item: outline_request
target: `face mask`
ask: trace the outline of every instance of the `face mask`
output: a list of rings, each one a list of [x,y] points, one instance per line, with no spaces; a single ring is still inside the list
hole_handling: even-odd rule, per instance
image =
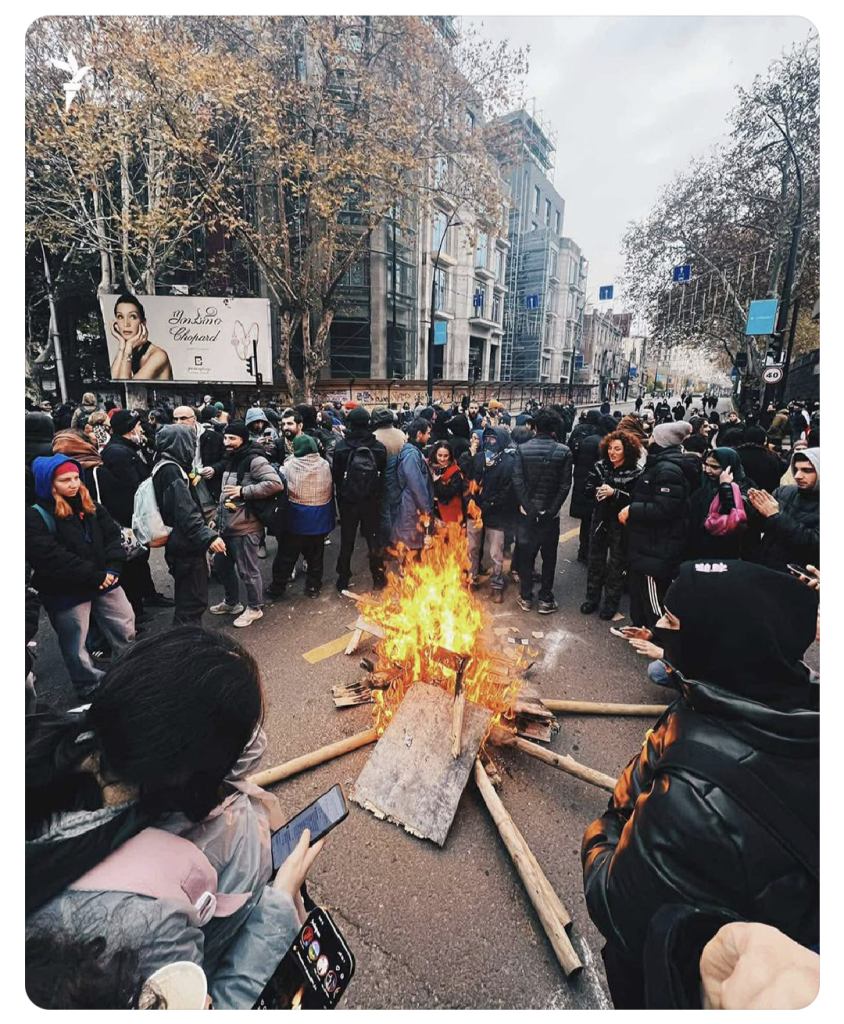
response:
[[[484,451],[484,458],[486,466],[492,466],[496,462],[499,452],[493,449],[493,450],[488,449]]]

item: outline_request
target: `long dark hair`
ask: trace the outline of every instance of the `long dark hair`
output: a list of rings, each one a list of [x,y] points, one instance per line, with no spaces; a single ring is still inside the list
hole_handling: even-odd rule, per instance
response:
[[[254,658],[227,634],[185,625],[134,644],[108,668],[85,716],[51,713],[27,717],[26,760],[26,817],[28,838],[55,812],[101,806],[97,780],[79,767],[91,754],[99,754],[99,775],[138,788],[140,808],[153,820],[166,812],[182,812],[195,822],[201,820],[222,800],[222,784],[262,720],[263,700],[259,671]]]
[[[436,455],[439,449],[445,449],[448,451],[450,458],[449,466],[455,464],[454,452],[452,444],[447,440],[441,440],[434,443],[431,450],[428,461],[430,466],[434,469],[438,468],[438,464],[436,460]]]

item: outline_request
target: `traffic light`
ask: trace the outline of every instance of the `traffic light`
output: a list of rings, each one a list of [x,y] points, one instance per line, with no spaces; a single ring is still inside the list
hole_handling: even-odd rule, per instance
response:
[[[253,357],[251,356],[246,359],[246,365],[247,371],[249,375],[254,375],[253,361]]]

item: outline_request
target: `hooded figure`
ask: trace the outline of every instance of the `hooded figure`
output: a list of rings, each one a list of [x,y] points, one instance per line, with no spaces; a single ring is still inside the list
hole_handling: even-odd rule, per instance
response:
[[[777,506],[776,510],[769,504],[758,509],[763,517],[760,561],[771,568],[786,572],[789,563],[820,566],[820,448],[807,448],[792,455],[791,469],[795,476],[796,484],[778,487],[772,494]],[[800,471],[801,464],[808,472]]]
[[[86,418],[99,408],[95,393],[84,393],[81,405],[73,412],[70,424],[70,429],[76,429],[78,422],[81,418]]]
[[[484,541],[488,546],[493,569],[490,585],[495,603],[501,603],[506,580],[503,572],[505,532],[513,530],[518,505],[513,484],[514,476],[515,454],[507,431],[502,428],[488,426],[483,429],[481,450],[473,456],[464,455],[462,465],[465,475],[468,500],[467,535],[473,585],[480,585],[479,575]]]
[[[595,409],[591,409],[586,412],[584,421],[577,424],[572,431],[568,439],[567,444],[572,454],[573,459],[576,456],[579,445],[585,438],[598,433],[598,428],[601,418],[601,413]]]
[[[52,418],[44,413],[36,412],[26,413],[25,426],[26,506],[32,505],[36,499],[34,487],[34,480],[31,469],[33,460],[38,457],[49,457],[53,454],[52,441],[54,433],[54,426]]]
[[[460,412],[448,420],[447,427],[455,461],[459,463],[461,458],[469,451],[471,427],[468,418]]]
[[[765,430],[760,426],[751,426],[746,429],[743,443],[737,449],[746,474],[755,486],[772,493],[779,485],[786,468],[784,460],[767,446]]]
[[[588,479],[598,460],[599,446],[602,438],[616,429],[617,424],[612,416],[598,416],[597,421],[590,423],[589,416],[595,411],[591,409],[587,416],[587,422],[591,428],[591,432],[585,436],[581,435],[577,448],[573,455],[573,479],[570,509],[570,516],[581,520],[581,524],[577,560],[585,564],[588,559],[591,520],[595,505],[594,491],[588,491],[587,486]]]
[[[738,452],[729,447],[718,447],[704,453],[701,485],[692,493],[689,504],[690,518],[689,558],[738,558],[742,556],[750,517],[755,515],[747,497],[749,484]],[[728,470],[732,473],[732,481],[721,481],[721,474]],[[716,463],[721,468],[716,471],[712,468]]]
[[[94,470],[103,465],[103,461],[94,438],[79,430],[71,429],[59,431],[53,438],[53,452],[71,457],[80,463],[83,468],[83,481],[96,498],[98,488]]]
[[[643,959],[652,919],[665,903],[718,908],[730,919],[757,921],[776,927],[797,942],[810,947],[819,941],[819,734],[818,687],[800,659],[815,637],[818,595],[795,579],[740,560],[686,562],[664,598],[673,628],[667,630],[666,653],[680,695],[646,737],[643,746],[619,778],[607,811],[587,829],[582,846],[585,897],[591,918],[608,942],[603,952],[613,1004],[620,1009],[645,1006]],[[696,965],[707,933],[687,962]]]

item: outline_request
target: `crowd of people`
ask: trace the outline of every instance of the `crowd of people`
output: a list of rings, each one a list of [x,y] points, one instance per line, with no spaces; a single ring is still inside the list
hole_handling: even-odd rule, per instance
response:
[[[245,628],[262,617],[266,600],[283,601],[298,576],[309,599],[322,592],[330,534],[340,525],[334,584],[339,592],[354,586],[356,537],[365,540],[367,587],[386,587],[388,569],[422,557],[438,530],[459,526],[467,540],[466,585],[500,606],[514,584],[514,604],[524,613],[553,614],[562,509],[580,521],[577,560],[586,566],[582,614],[631,624],[609,630],[649,659],[648,677],[672,693],[672,702],[623,772],[606,812],[586,829],[582,853],[587,907],[605,940],[604,962],[615,1007],[801,1006],[813,999],[819,948],[819,680],[801,660],[818,633],[820,542],[820,407],[717,413],[715,396],[636,404],[636,413],[558,405],[512,412],[496,401],[367,410],[356,403],[248,408],[242,418],[209,397],[199,406],[127,411],[86,393],[78,407],[26,411],[27,642],[34,638],[43,606],[82,709],[60,714],[41,704],[27,646],[27,990],[45,1008],[139,1006],[167,1000],[147,980],[168,963],[190,960],[202,966],[216,1008],[251,1007],[305,919],[307,871],[322,847],[303,841],[273,879],[267,837],[280,822],[277,801],[246,780],[265,747],[260,667],[229,633],[201,629],[205,611]],[[174,598],[156,591],[149,565],[154,547],[162,547]],[[173,607],[173,630],[140,640],[152,608]],[[215,894],[214,910],[203,917],[194,891]],[[271,583],[262,580],[269,537],[275,541]],[[223,585],[223,600],[209,606],[209,577]]]

